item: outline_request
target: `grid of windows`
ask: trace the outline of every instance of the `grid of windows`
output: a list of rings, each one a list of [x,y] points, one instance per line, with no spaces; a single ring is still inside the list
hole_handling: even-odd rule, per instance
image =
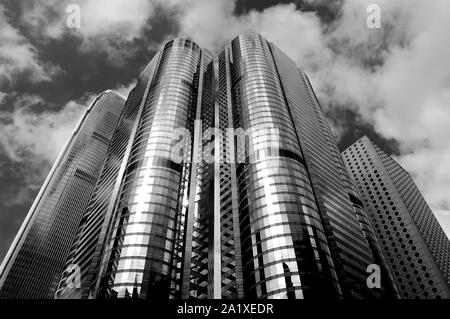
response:
[[[449,290],[446,277],[445,267],[439,268],[439,260],[436,256],[448,256],[448,248],[449,242],[410,176],[403,168],[374,144],[367,137],[363,137],[342,153],[348,169],[358,186],[367,208],[368,216],[377,236],[383,252],[402,298],[449,298]],[[438,239],[429,234],[437,234]]]

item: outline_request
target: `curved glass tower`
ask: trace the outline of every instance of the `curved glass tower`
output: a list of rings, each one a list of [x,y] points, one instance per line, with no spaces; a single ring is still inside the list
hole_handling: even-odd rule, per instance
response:
[[[138,79],[136,87],[130,92],[116,129],[112,137],[111,141],[100,176],[94,189],[79,225],[77,234],[72,244],[70,252],[65,263],[65,270],[60,279],[55,298],[87,298],[92,297],[95,288],[93,284],[99,265],[99,259],[103,249],[103,245],[108,226],[111,221],[112,212],[126,166],[126,160],[129,156],[131,149],[130,141],[137,128],[137,118],[149,78],[153,76],[156,63],[158,59],[158,54],[142,72]],[[78,281],[78,288],[74,285]]]
[[[338,296],[340,292],[334,267],[315,197],[295,128],[271,51],[269,43],[258,34],[242,35],[232,41],[230,49],[232,54],[231,79],[234,127],[242,127],[244,131],[261,129],[262,134],[253,134],[250,140],[248,163],[240,163],[237,168],[237,186],[239,198],[239,211],[243,273],[246,297],[269,298],[297,298]],[[273,150],[267,144],[274,136],[266,136],[271,132],[263,130],[264,126],[276,128],[273,132],[278,135],[278,154],[271,156]]]
[[[392,282],[387,278],[385,286],[378,289],[369,289],[366,283],[368,266],[372,264],[379,264],[377,244],[373,243],[374,235],[367,231],[368,224],[366,215],[361,213],[361,201],[355,193],[349,183],[350,179],[327,121],[307,76],[296,64],[279,49],[275,45],[271,44],[272,53],[277,66],[278,72],[297,133],[311,181],[334,264],[338,276],[343,298],[354,298],[358,299],[369,298],[376,298],[395,295],[392,291]],[[385,293],[386,288],[390,293]]]
[[[143,298],[168,298],[171,285],[171,275],[177,230],[182,207],[185,175],[188,167],[173,160],[172,150],[177,141],[172,135],[175,130],[181,128],[189,129],[192,118],[192,109],[196,104],[197,95],[196,78],[201,58],[201,50],[193,41],[181,39],[176,39],[165,44],[158,59],[153,76],[149,79],[139,115],[137,129],[133,137],[131,149],[113,211],[110,228],[107,234],[99,272],[98,297],[125,297],[133,294]]]

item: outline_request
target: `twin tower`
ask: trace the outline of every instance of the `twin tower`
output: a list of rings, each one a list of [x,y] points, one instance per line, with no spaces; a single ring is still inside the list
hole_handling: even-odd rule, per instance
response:
[[[354,184],[347,171],[332,134],[307,77],[281,50],[255,32],[237,37],[214,58],[189,39],[177,39],[167,42],[142,72],[126,101],[115,91],[104,91],[92,104],[61,153],[33,205],[0,270],[0,298],[290,298],[301,299],[380,298],[397,296],[397,290],[387,270],[385,261]],[[234,160],[243,147],[223,134],[229,129],[253,130],[245,138],[245,147],[253,151],[241,161]],[[185,145],[178,161],[173,158],[174,146],[184,139]],[[379,272],[382,284],[370,283],[372,271]],[[174,139],[174,133],[181,129],[189,133]],[[204,161],[202,154],[211,154],[213,161]],[[268,140],[275,137],[277,143],[275,148]]]

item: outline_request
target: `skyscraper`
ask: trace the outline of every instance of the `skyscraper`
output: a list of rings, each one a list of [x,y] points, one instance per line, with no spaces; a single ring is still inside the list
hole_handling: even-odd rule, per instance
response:
[[[72,135],[57,159],[23,223],[17,235],[0,268],[0,298],[52,298],[73,239],[77,231],[78,224],[98,177],[98,173],[103,163],[109,143],[123,108],[125,100],[118,93],[109,90],[100,94],[91,105],[75,129]]]
[[[392,282],[387,278],[381,289],[368,289],[366,282],[368,266],[376,262],[384,269],[383,261],[380,259],[378,245],[369,225],[367,218],[360,204],[361,202],[351,182],[328,123],[324,116],[317,98],[305,73],[296,67],[295,63],[280,50],[272,44],[271,49],[283,87],[285,98],[288,104],[308,173],[322,221],[337,275],[343,298],[367,298],[392,297],[396,295]]]
[[[59,282],[58,289],[55,295],[56,298],[87,298],[91,296],[91,284],[96,273],[99,257],[104,246],[98,243],[103,242],[107,226],[110,224],[112,206],[117,196],[118,190],[126,165],[125,159],[129,157],[131,149],[130,138],[135,134],[137,123],[136,119],[141,108],[142,97],[147,87],[148,79],[154,71],[155,58],[140,74],[136,87],[130,92],[123,111],[111,140],[99,178],[84,212],[78,227],[78,231],[71,247],[70,252],[65,263],[64,272]],[[79,287],[75,287],[75,281],[73,289],[67,289],[67,284],[79,279]]]
[[[386,154],[365,135],[342,153],[347,166],[358,186],[366,207],[368,216],[380,243],[391,273],[400,292],[402,298],[450,298],[450,242],[409,174],[392,158]]]
[[[378,242],[368,221],[356,188],[346,170],[328,125],[306,75],[282,51],[258,34],[250,33],[236,37],[215,57],[189,39],[177,39],[166,42],[142,73],[128,98],[106,154],[96,184],[81,216],[78,231],[67,254],[55,298],[303,298],[375,298],[395,296],[395,288],[387,275],[381,288],[369,288],[366,282],[368,265],[377,264],[385,268]]]
[[[173,132],[179,128],[191,129],[193,123],[199,91],[202,86],[200,77],[206,57],[195,43],[189,40],[176,39],[166,43],[156,58],[153,73],[149,78],[142,100],[136,133],[132,136],[130,156],[126,160],[126,168],[112,212],[111,223],[106,234],[97,277],[94,295],[100,297],[117,297],[122,298],[133,293],[142,298],[168,298],[176,295],[175,281],[180,274],[182,262],[177,257],[191,252],[182,250],[190,246],[176,244],[178,237],[184,235],[183,223],[184,213],[182,200],[186,191],[190,174],[189,165],[184,161],[179,163],[172,160],[172,151],[176,141]]]

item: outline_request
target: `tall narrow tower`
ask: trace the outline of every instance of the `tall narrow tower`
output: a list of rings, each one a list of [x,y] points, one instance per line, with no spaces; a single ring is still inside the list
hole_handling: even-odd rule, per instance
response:
[[[185,276],[182,257],[190,253],[191,244],[185,246],[184,241],[190,230],[185,231],[186,210],[184,200],[190,174],[190,164],[187,160],[191,153],[189,147],[179,162],[175,159],[172,153],[180,138],[173,134],[181,130],[189,136],[182,137],[190,144],[199,90],[203,86],[199,82],[205,58],[197,44],[187,39],[176,39],[166,43],[156,58],[153,71],[146,84],[137,120],[137,127],[130,140],[130,153],[120,183],[107,230],[96,281],[94,295],[103,298],[122,298],[134,295],[143,298],[169,298],[178,296],[181,288],[180,279]]]
[[[278,156],[245,164],[239,164],[236,169],[238,193],[242,259],[245,292],[247,297],[270,298],[370,298],[393,294],[392,282],[387,281],[380,290],[367,288],[367,267],[378,260],[377,243],[341,158],[336,143],[307,77],[281,50],[256,33],[236,37],[229,47],[229,60],[231,95],[234,127],[241,127],[245,130],[263,125],[275,126],[279,131],[279,145]],[[251,141],[256,152],[264,152],[268,145],[264,137],[260,140],[256,139]]]
[[[347,166],[358,186],[366,207],[369,218],[380,243],[384,255],[402,298],[450,298],[450,242],[409,174],[392,158],[386,154],[365,135],[344,151],[342,155]]]
[[[233,230],[239,234],[240,245],[236,250],[242,256],[241,260],[245,298],[318,298],[320,292],[322,297],[339,296],[340,292],[338,281],[318,208],[288,103],[284,94],[283,87],[269,43],[258,34],[252,33],[236,37],[218,58],[225,66],[219,72],[219,76],[226,79],[229,92],[226,96],[228,101],[219,105],[223,112],[218,121],[230,121],[235,130],[241,129],[247,135],[246,148],[242,151],[237,142],[234,157],[236,164],[231,167],[232,171],[222,183],[226,183],[227,178],[231,181],[231,190],[236,192],[238,222],[233,224]],[[233,217],[231,212],[220,217],[225,225],[228,218]],[[270,148],[270,143],[275,136],[277,140],[277,149]],[[226,235],[228,231],[222,227],[221,232]],[[227,197],[216,200],[227,202]],[[244,162],[238,159],[243,156]],[[264,130],[268,127],[274,130]]]
[[[54,293],[68,253],[84,210],[99,175],[112,136],[124,106],[125,99],[113,91],[105,91],[97,97],[81,120],[53,166],[47,178],[23,223],[0,269],[0,298],[52,298]]]
[[[55,297],[63,299],[70,298],[93,298],[94,283],[99,266],[99,261],[103,250],[105,235],[111,222],[112,212],[119,190],[126,167],[126,159],[130,158],[132,137],[136,134],[138,118],[142,112],[143,98],[148,86],[149,80],[153,75],[158,56],[157,54],[139,76],[137,83],[129,95],[108,149],[99,179],[94,189],[79,225],[78,230],[65,263],[64,271],[60,279]]]

